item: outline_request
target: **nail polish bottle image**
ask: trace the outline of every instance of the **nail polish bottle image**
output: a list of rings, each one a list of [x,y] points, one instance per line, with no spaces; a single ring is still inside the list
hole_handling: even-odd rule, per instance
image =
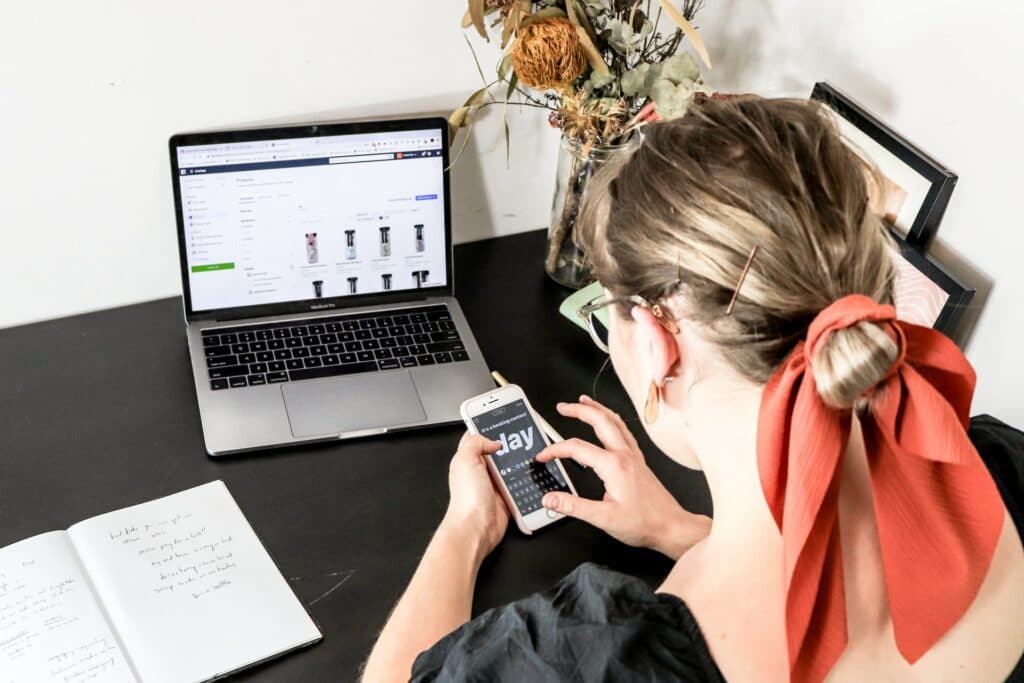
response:
[[[392,273],[384,273],[381,275],[382,281],[382,286],[385,291],[391,290],[392,280]]]
[[[357,294],[357,283],[358,277],[349,277],[347,279],[349,286],[349,294]]]
[[[346,258],[353,261],[356,257],[355,238],[354,240],[355,230],[345,230],[346,242]]]
[[[305,233],[306,243],[307,262],[310,264],[314,264],[318,263],[318,250],[317,233]]]
[[[316,280],[312,282],[314,289],[316,298],[322,298],[323,292],[322,285],[323,287],[323,280]]]
[[[423,233],[424,227],[423,223],[414,225],[415,231],[415,252],[423,252],[425,248],[424,237]]]
[[[385,226],[380,228],[380,253],[381,257],[388,257],[391,253],[389,232],[391,227]]]
[[[425,270],[419,271],[413,271],[413,276],[417,289],[422,287],[427,281],[429,271]]]

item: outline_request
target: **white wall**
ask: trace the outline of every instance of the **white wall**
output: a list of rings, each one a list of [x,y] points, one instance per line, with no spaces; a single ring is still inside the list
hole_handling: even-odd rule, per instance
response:
[[[448,114],[482,84],[460,26],[465,0],[295,0],[285,3],[250,0],[109,1],[100,3],[60,0],[44,3],[6,3],[0,22],[0,127],[3,132],[0,195],[0,327],[181,293],[166,139],[174,132],[280,121],[317,120],[427,112]],[[462,241],[544,226],[548,221],[558,137],[535,110],[511,109],[509,117],[515,146],[507,169],[499,106],[493,107],[474,129],[473,141],[453,174],[455,239]],[[499,55],[496,47],[477,47],[485,73],[492,74]]]
[[[957,265],[965,278],[980,289],[974,305],[967,313],[966,351],[979,376],[974,412],[989,412],[1024,429],[1024,355],[1020,351],[1024,337],[1024,222],[1020,200],[1024,193],[1024,137],[1021,126],[1024,104],[1019,71],[1024,62],[1024,45],[1018,31],[1024,20],[1024,10],[1019,3],[983,0],[967,4],[948,0],[868,0],[853,3],[836,0],[708,0],[698,19],[715,61],[713,85],[722,90],[785,96],[807,96],[815,81],[827,79],[960,175],[933,252]]]
[[[0,31],[0,130],[4,131],[0,189],[0,327],[179,293],[179,280],[165,143],[170,132],[262,122],[450,110],[480,83],[459,28],[463,0],[331,0],[298,0],[285,4],[246,0],[90,3],[58,0],[5,6]],[[1024,377],[1024,357],[1016,351],[1024,334],[1019,297],[1024,290],[1024,233],[1018,201],[1024,152],[1020,127],[1024,106],[1018,75],[1024,52],[1018,33],[1024,13],[1015,2],[980,0],[967,6],[949,1],[709,0],[698,20],[716,64],[708,80],[720,90],[806,97],[815,80],[830,80],[961,175],[939,236],[938,253],[959,263],[982,290],[967,348],[980,376],[975,408],[1024,426],[1024,404],[1017,386]],[[461,241],[539,227],[547,223],[557,141],[540,112],[526,109],[511,112],[515,148],[507,171],[498,110],[485,117],[454,175],[456,237]],[[480,49],[484,70],[491,71],[497,52]]]

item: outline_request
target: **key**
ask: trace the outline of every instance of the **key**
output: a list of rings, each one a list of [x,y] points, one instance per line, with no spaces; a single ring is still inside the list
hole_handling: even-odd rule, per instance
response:
[[[242,376],[232,377],[229,380],[229,384],[231,388],[243,387],[247,386],[247,382],[246,377]]]
[[[377,371],[377,366],[376,362],[365,362],[345,365],[329,366],[292,371],[289,373],[292,381],[325,377],[363,372]]]
[[[247,366],[239,365],[221,368],[211,369],[207,372],[211,380],[215,379],[228,378],[239,376],[249,375]]]
[[[220,390],[228,388],[228,379],[215,379],[210,381],[211,390]]]

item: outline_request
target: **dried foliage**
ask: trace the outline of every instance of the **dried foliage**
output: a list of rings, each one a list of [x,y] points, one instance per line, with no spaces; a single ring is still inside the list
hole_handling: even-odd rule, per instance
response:
[[[452,132],[472,123],[472,114],[481,107],[499,103],[538,107],[551,110],[550,120],[570,138],[585,146],[614,144],[627,138],[643,118],[637,115],[652,108],[661,119],[682,117],[698,93],[706,93],[697,60],[679,49],[687,42],[708,69],[711,59],[691,21],[703,5],[703,0],[602,0],[468,0],[463,27],[473,27],[480,36],[489,41],[491,32],[500,33],[500,43],[505,52],[497,67],[497,78],[478,90],[451,116]],[[492,88],[501,88],[502,100],[492,95]]]
[[[531,22],[520,30],[510,54],[515,74],[524,85],[539,90],[570,91],[573,82],[587,69],[587,59],[574,26],[567,18],[554,17]]]

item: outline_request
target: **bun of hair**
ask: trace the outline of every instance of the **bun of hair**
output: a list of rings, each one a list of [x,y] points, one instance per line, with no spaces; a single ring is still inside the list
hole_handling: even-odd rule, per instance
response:
[[[850,327],[833,331],[819,346],[812,361],[812,370],[818,393],[825,404],[838,409],[851,409],[860,404],[863,399],[870,399],[876,386],[887,374],[896,360],[899,352],[897,344],[881,326],[873,322],[862,321]]]

